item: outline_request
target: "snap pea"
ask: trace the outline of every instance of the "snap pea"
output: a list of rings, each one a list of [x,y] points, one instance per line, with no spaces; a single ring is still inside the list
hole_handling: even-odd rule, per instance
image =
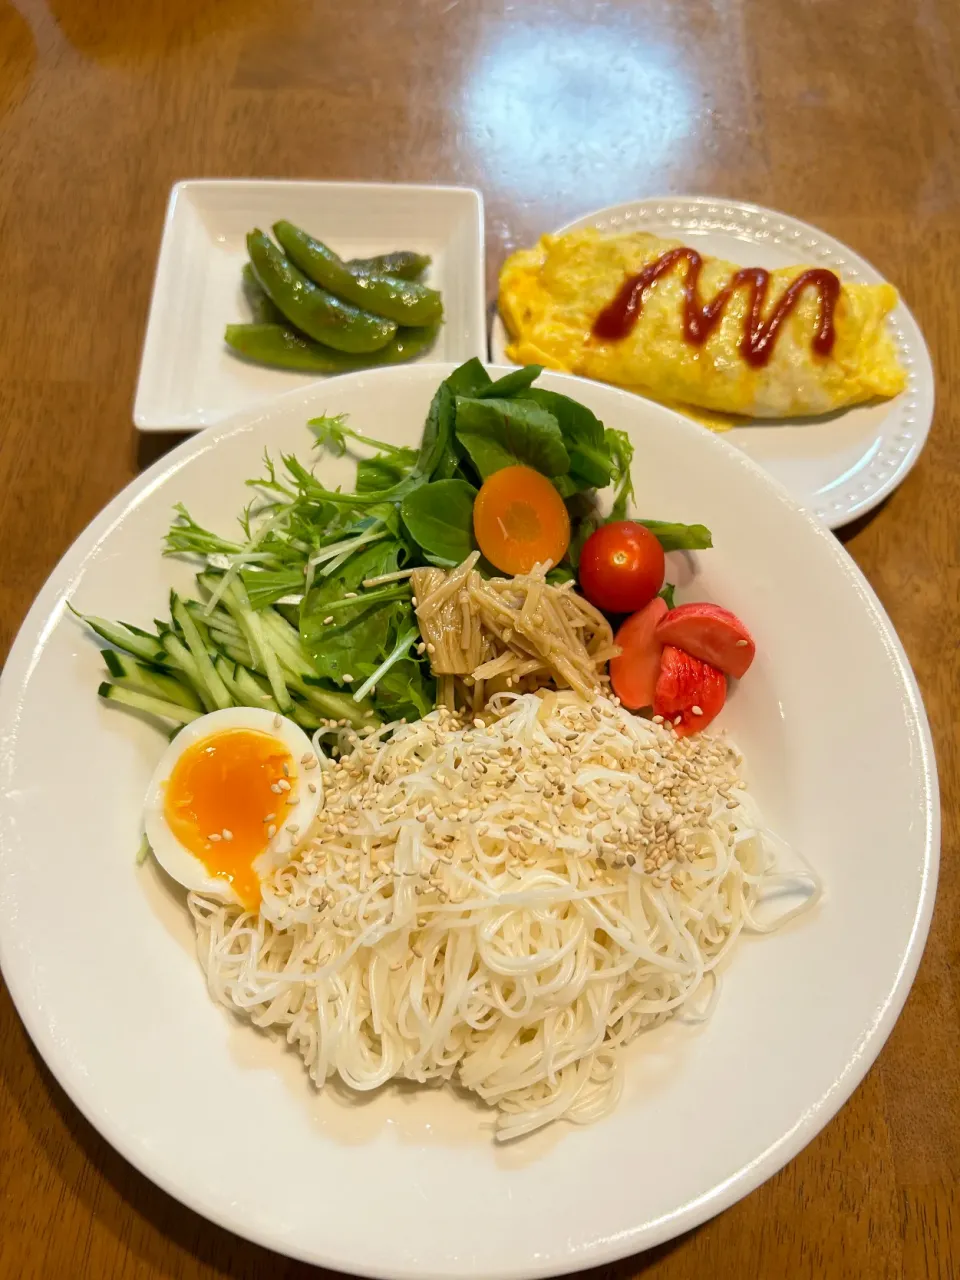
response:
[[[282,219],[273,225],[274,235],[292,262],[314,282],[339,297],[368,311],[406,325],[424,325],[438,320],[442,314],[442,301],[439,293],[420,284],[393,277],[353,274],[342,260],[329,248],[289,222]]]
[[[352,274],[385,275],[410,280],[417,280],[431,263],[430,255],[423,255],[410,251],[397,251],[368,258],[355,258],[347,261],[345,265]]]
[[[385,346],[396,334],[397,326],[395,322],[363,311],[342,301],[306,278],[262,231],[256,229],[247,235],[247,248],[258,281],[273,302],[290,321],[310,337],[340,351],[354,354],[373,352]]]
[[[251,312],[253,324],[285,324],[286,320],[281,311],[275,305],[261,287],[250,262],[244,264],[242,271],[242,283],[244,294]]]
[[[379,365],[402,363],[413,359],[428,347],[436,337],[438,325],[398,329],[394,338],[379,350],[365,355],[344,353],[313,341],[285,325],[272,323],[227,324],[224,339],[232,349],[245,358],[256,362],[298,371],[330,375],[355,371]]]

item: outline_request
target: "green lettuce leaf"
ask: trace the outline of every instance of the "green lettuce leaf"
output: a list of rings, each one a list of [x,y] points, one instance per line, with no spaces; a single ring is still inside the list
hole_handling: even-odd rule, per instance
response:
[[[703,524],[686,524],[639,519],[635,522],[642,525],[655,535],[665,552],[677,550],[701,550],[713,548],[711,531]]]
[[[401,514],[408,533],[424,552],[447,563],[458,564],[475,548],[473,532],[473,505],[478,491],[462,479],[443,479],[422,486],[409,493],[401,505]]]
[[[456,403],[456,436],[469,455],[482,479],[508,466],[527,465],[549,477],[565,474],[569,469],[569,457],[556,419],[549,412],[525,400],[475,399],[459,397]]]

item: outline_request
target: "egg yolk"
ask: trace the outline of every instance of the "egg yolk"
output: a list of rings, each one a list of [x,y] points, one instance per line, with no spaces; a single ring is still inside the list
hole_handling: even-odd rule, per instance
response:
[[[252,863],[265,851],[276,829],[283,825],[283,817],[296,777],[291,755],[275,737],[255,730],[239,729],[218,733],[194,743],[181,754],[165,786],[165,818],[174,836],[205,865],[212,876],[227,880],[245,905],[253,907],[260,901],[260,882]]]

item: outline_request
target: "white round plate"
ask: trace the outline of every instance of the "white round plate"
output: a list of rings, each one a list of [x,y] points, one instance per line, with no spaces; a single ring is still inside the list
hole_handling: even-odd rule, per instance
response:
[[[752,785],[770,820],[822,874],[826,896],[816,908],[774,936],[744,939],[732,957],[714,1016],[700,1029],[668,1023],[628,1050],[625,1093],[614,1115],[589,1127],[557,1125],[507,1148],[493,1144],[489,1113],[451,1090],[392,1087],[357,1101],[334,1088],[317,1097],[295,1053],[234,1019],[208,999],[181,893],[151,863],[135,868],[143,796],[166,741],[156,730],[98,701],[100,653],[64,605],[141,624],[166,611],[169,588],[190,589],[190,568],[159,555],[174,503],[181,500],[201,523],[228,530],[249,495],[243,481],[261,474],[263,450],[309,453],[308,417],[345,411],[355,426],[399,443],[417,442],[431,394],[450,366],[423,365],[351,376],[290,393],[268,407],[213,427],[165,456],[115,499],[70,549],[39,595],[11,652],[0,689],[0,960],[10,991],[38,1049],[77,1106],[120,1152],[169,1193],[229,1229],[292,1256],[362,1275],[420,1280],[536,1278],[599,1264],[658,1243],[701,1222],[758,1185],[809,1141],[859,1083],[897,1018],[919,961],[934,900],[939,843],[936,767],[922,703],[901,646],[872,591],[837,542],[754,463],[721,439],[647,401],[602,385],[546,374],[542,385],[574,395],[634,440],[639,511],[651,517],[707,523],[716,549],[669,565],[683,598],[718,599],[746,619],[759,640],[759,658],[724,710],[722,721],[745,751]],[[350,481],[348,461],[323,463],[328,483]]]
[[[907,375],[907,388],[895,399],[857,406],[815,419],[765,420],[726,432],[726,439],[744,451],[780,481],[799,502],[830,528],[837,528],[872,510],[902,482],[919,456],[931,427],[934,404],[934,381],[930,355],[914,317],[902,301],[887,320]],[[558,234],[593,227],[607,234],[640,229],[666,238],[689,240],[710,256],[771,269],[798,264],[819,264],[835,270],[846,280],[863,283],[883,283],[883,277],[853,250],[813,226],[776,211],[749,204],[703,197],[660,197],[627,203],[592,212],[559,229]],[[492,359],[506,363],[507,335],[501,319],[495,315],[491,337]]]

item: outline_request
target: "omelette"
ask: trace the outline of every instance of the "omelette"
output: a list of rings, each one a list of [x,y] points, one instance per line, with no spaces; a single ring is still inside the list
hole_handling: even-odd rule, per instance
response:
[[[843,283],[834,272],[818,267],[746,268],[701,255],[695,249],[639,231],[606,236],[591,229],[543,237],[535,248],[514,253],[504,264],[499,283],[499,306],[510,337],[507,355],[518,364],[532,363],[621,386],[673,405],[750,418],[779,418],[818,415],[871,399],[897,395],[906,383],[885,318],[899,300],[894,286]]]

